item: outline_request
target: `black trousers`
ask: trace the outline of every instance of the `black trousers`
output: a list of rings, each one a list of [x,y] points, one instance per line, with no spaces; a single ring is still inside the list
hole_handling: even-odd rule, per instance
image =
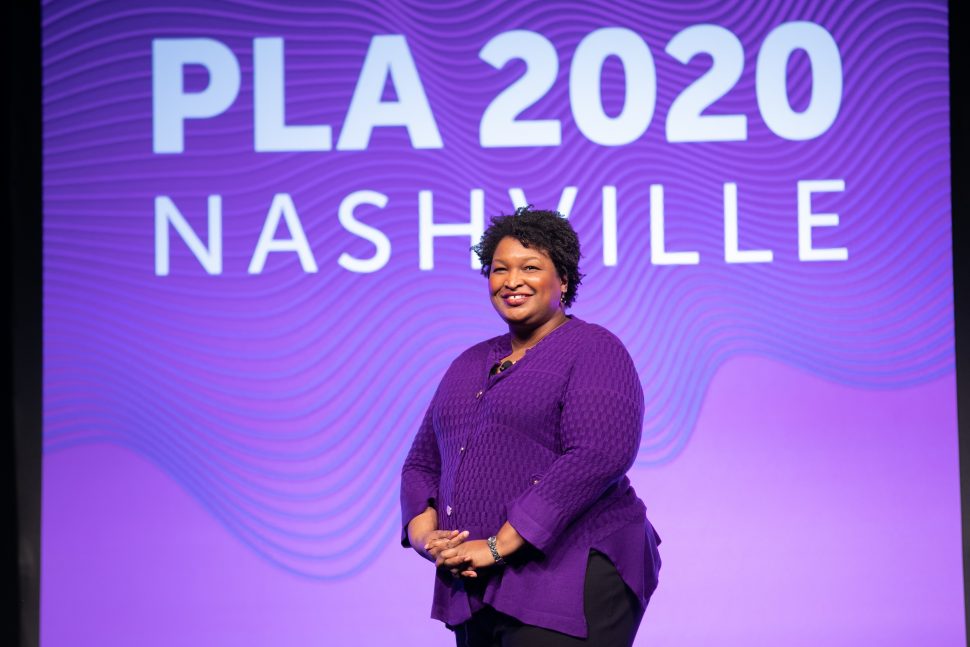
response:
[[[609,559],[598,551],[591,551],[584,582],[584,608],[588,629],[588,637],[584,639],[551,630],[524,624],[512,617],[486,606],[456,628],[456,645],[460,647],[631,647],[642,617],[642,611],[637,597],[626,585]]]

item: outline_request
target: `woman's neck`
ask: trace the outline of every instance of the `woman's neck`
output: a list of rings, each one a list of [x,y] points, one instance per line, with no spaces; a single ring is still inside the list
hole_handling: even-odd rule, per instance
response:
[[[556,314],[547,321],[537,327],[531,328],[510,325],[511,345],[514,354],[520,351],[529,349],[536,344],[543,338],[568,320],[568,318],[562,310],[558,310]]]

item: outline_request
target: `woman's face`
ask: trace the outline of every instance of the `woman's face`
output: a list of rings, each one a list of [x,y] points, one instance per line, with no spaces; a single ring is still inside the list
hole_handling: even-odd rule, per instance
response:
[[[514,237],[505,237],[498,244],[493,255],[489,276],[489,290],[493,306],[506,323],[537,327],[550,320],[560,309],[561,297],[568,287],[559,275],[551,258],[542,250],[525,246]]]

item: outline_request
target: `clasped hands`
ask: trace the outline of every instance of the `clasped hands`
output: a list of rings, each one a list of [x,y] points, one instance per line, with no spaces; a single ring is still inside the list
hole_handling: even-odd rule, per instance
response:
[[[427,537],[424,549],[427,554],[435,563],[436,567],[447,567],[454,576],[473,578],[479,577],[476,569],[489,567],[496,564],[486,540],[467,540],[470,531],[446,530],[435,530]]]

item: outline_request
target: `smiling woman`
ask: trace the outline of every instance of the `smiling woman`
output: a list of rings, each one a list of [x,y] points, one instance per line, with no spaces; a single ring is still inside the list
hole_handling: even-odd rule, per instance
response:
[[[568,221],[558,213],[521,208],[512,215],[495,218],[475,248],[487,277],[491,302],[510,332],[472,346],[453,362],[438,387],[402,469],[402,544],[413,548],[437,567],[432,615],[454,630],[458,646],[579,645],[630,646],[660,572],[659,539],[645,515],[645,508],[626,476],[639,447],[643,413],[643,393],[633,362],[620,341],[606,329],[566,314],[581,281],[579,240]]]

